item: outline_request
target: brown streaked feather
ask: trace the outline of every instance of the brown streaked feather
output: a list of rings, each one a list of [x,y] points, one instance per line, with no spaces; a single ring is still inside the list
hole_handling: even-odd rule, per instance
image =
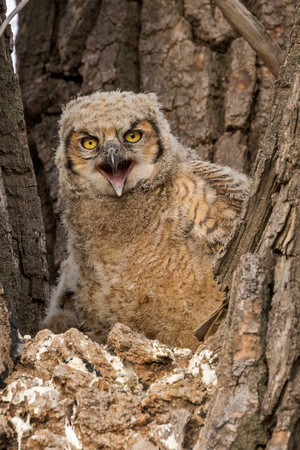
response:
[[[209,162],[199,161],[192,161],[191,164],[192,171],[208,183],[212,187],[216,190],[218,195],[221,195],[228,199],[229,203],[233,197],[234,198],[242,203],[248,195],[249,191],[250,182],[249,178],[227,167],[218,166]]]
[[[177,190],[180,197],[180,201],[189,205],[188,217],[186,229],[196,237],[201,240],[206,240],[209,245],[209,249],[214,252],[218,251],[220,247],[219,243],[230,233],[237,216],[240,213],[243,201],[248,193],[250,183],[248,178],[228,168],[201,161],[193,161],[185,165],[186,168],[191,170],[191,174],[187,174],[178,181],[183,188]],[[186,195],[186,186],[188,186],[189,196]],[[184,196],[181,194],[185,192]]]

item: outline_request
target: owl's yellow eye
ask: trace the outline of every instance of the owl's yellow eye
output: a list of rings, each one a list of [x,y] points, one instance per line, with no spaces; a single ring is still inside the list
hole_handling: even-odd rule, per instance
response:
[[[125,140],[131,143],[135,143],[139,141],[141,139],[142,135],[143,134],[139,131],[130,131],[125,134]]]
[[[86,149],[93,149],[97,146],[98,142],[98,139],[91,137],[86,137],[81,140],[81,142],[82,146]]]

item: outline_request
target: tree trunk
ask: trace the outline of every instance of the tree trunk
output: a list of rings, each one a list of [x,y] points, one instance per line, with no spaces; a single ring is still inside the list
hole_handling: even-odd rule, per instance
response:
[[[300,142],[299,122],[300,78],[299,58],[300,52],[300,8],[299,6],[285,63],[277,81],[270,125],[253,169],[254,177],[252,191],[240,225],[233,239],[224,250],[216,265],[216,270],[223,285],[231,288],[229,311],[223,330],[224,344],[220,361],[218,387],[210,404],[208,417],[197,448],[214,449],[266,448],[270,449],[299,449],[300,435],[299,409],[300,387],[300,368],[299,364],[300,332],[299,320],[300,310],[300,269],[299,265],[300,245],[300,204],[299,200],[300,170],[299,152]]]
[[[87,1],[61,0],[31,0],[20,14],[20,28],[17,42],[18,68],[27,123],[30,149],[34,160],[46,231],[50,272],[52,281],[64,255],[65,235],[58,221],[61,209],[57,195],[57,174],[54,164],[54,150],[57,145],[57,123],[61,110],[61,106],[78,93],[87,94],[99,89],[110,90],[119,88],[136,91],[153,91],[159,95],[173,131],[185,144],[195,148],[202,158],[249,172],[265,132],[271,101],[274,79],[251,48],[227,23],[219,9],[208,0],[91,0]],[[264,25],[271,36],[282,48],[286,47],[294,15],[295,0],[286,0],[284,9],[281,0],[260,0],[255,2],[249,1],[244,2]]]
[[[1,302],[1,311],[9,310],[12,315],[11,319],[24,335],[37,332],[42,308],[45,302],[48,276],[46,261],[45,236],[34,171],[27,144],[25,125],[20,90],[17,77],[14,73],[10,54],[12,46],[10,27],[0,39],[0,87],[1,91],[0,102],[0,209],[0,282],[5,290]],[[4,19],[5,7],[5,2],[1,0],[0,5],[1,23]],[[6,338],[3,343],[5,346]]]

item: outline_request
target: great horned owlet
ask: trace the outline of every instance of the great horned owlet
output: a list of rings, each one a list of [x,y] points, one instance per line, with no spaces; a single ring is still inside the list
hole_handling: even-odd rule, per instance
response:
[[[224,297],[213,277],[212,270],[213,256],[231,230],[248,189],[248,178],[232,169],[201,161],[192,150],[183,147],[171,133],[169,125],[162,112],[155,94],[138,94],[117,91],[113,92],[97,92],[89,96],[79,97],[67,104],[60,121],[60,143],[55,160],[59,169],[60,194],[64,202],[63,221],[68,234],[68,257],[62,266],[59,284],[53,293],[43,325],[55,332],[62,332],[73,325],[89,333],[96,341],[103,343],[113,325],[119,321],[151,339],[158,339],[167,345],[196,348],[199,343],[193,334],[194,328],[219,306]]]

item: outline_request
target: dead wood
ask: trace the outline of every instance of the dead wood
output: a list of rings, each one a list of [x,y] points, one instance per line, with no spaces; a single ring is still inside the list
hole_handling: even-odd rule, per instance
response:
[[[273,43],[270,37],[266,32],[263,26],[253,14],[238,0],[213,0],[220,9],[231,26],[238,31],[257,53],[265,64],[269,69],[276,79],[277,78],[282,64],[284,60],[284,53],[277,45]]]

